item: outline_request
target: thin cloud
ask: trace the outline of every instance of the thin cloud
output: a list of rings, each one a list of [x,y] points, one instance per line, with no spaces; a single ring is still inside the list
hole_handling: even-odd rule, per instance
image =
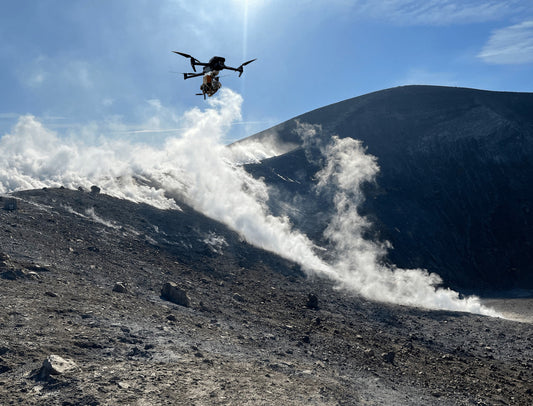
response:
[[[149,133],[155,133],[174,132],[181,131],[187,129],[184,127],[180,128],[166,129],[149,129],[129,130],[124,130],[114,131],[117,133],[124,134],[128,134]]]
[[[522,64],[533,63],[533,19],[532,20],[494,31],[486,44],[478,55],[478,57],[491,64]]]
[[[358,14],[365,15],[403,25],[446,25],[476,23],[498,20],[505,16],[515,15],[526,7],[518,0],[498,1],[469,0],[465,1],[449,0],[392,0],[380,2],[364,0],[357,3],[354,7]],[[340,2],[337,4],[346,4],[346,2]]]
[[[94,81],[91,73],[98,70],[88,62],[83,60],[69,59],[65,57],[53,57],[42,55],[35,59],[17,73],[18,78],[22,85],[32,88],[36,88],[47,85],[56,87],[60,84],[70,87],[88,89],[94,86]]]

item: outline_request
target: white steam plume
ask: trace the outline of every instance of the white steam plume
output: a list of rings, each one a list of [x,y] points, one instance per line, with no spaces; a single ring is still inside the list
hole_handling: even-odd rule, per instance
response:
[[[70,188],[100,186],[105,193],[162,208],[179,208],[171,196],[180,196],[196,209],[213,218],[223,222],[236,231],[249,242],[299,263],[309,273],[324,275],[370,298],[404,304],[489,314],[475,299],[459,300],[457,293],[434,287],[439,281],[439,277],[420,270],[389,269],[379,263],[386,252],[386,245],[364,240],[361,235],[368,222],[357,214],[357,206],[361,201],[360,184],[373,179],[378,169],[375,159],[366,155],[359,142],[337,139],[324,150],[326,162],[320,174],[320,188],[325,182],[336,185],[335,201],[337,213],[327,230],[327,236],[335,248],[336,260],[329,264],[315,254],[313,242],[293,228],[288,218],[272,216],[267,207],[268,189],[262,181],[254,179],[235,163],[236,156],[243,157],[243,150],[236,153],[221,143],[233,122],[240,119],[242,97],[228,89],[223,89],[218,96],[209,100],[206,110],[193,109],[185,114],[179,126],[185,129],[168,138],[160,148],[143,144],[119,141],[88,131],[88,143],[78,136],[67,138],[47,129],[33,116],[22,116],[11,133],[0,138],[0,193],[35,188],[65,186]]]
[[[164,196],[164,191],[140,184],[134,181],[135,176],[141,177],[143,173],[143,158],[145,153],[155,159],[154,152],[148,146],[135,145],[103,138],[98,145],[89,145],[78,139],[72,138],[68,139],[59,137],[56,133],[47,129],[33,116],[28,115],[20,117],[11,134],[4,135],[0,140],[0,193],[36,188],[65,186],[72,188],[89,188],[95,184],[100,185],[107,193],[122,198],[153,204],[164,208],[177,207],[174,202]]]
[[[98,186],[107,194],[153,205],[162,208],[178,208],[171,196],[178,196],[184,199],[197,210],[224,223],[241,234],[248,242],[300,263],[304,269],[317,271],[326,274],[331,273],[330,269],[313,251],[313,243],[303,234],[293,231],[288,218],[271,216],[267,208],[268,191],[265,183],[254,179],[232,160],[237,156],[242,157],[242,147],[238,154],[224,146],[221,142],[233,122],[241,118],[242,97],[228,89],[222,89],[219,96],[208,100],[208,108],[202,110],[195,108],[184,114],[181,133],[167,139],[162,148],[141,144],[134,144],[102,137],[97,142],[90,145],[79,138],[65,138],[47,129],[33,116],[22,116],[11,133],[0,138],[0,194],[26,189],[63,186],[71,188]],[[98,134],[89,134],[89,140],[98,139]]]
[[[320,147],[325,162],[323,167],[317,174],[317,190],[333,193],[335,212],[323,234],[331,243],[334,251],[332,267],[335,271],[335,277],[345,287],[358,292],[365,297],[376,300],[421,307],[462,311],[491,315],[496,315],[494,311],[483,306],[477,297],[461,299],[458,293],[450,289],[438,287],[442,281],[438,275],[421,269],[404,269],[386,266],[384,259],[391,244],[366,240],[363,236],[371,225],[367,219],[359,214],[358,207],[365,199],[360,187],[366,182],[373,182],[379,170],[376,157],[366,153],[361,141],[350,138],[341,138],[333,136],[330,143]],[[321,130],[320,126],[300,124],[298,132],[307,146],[324,138],[316,135]]]

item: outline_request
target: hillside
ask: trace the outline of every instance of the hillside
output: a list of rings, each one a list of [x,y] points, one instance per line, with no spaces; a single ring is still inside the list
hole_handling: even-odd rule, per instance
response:
[[[0,263],[1,311],[0,316],[0,398],[2,404],[121,405],[227,404],[232,405],[343,405],[360,404],[433,405],[489,404],[530,405],[533,401],[533,336],[530,324],[470,314],[418,309],[370,302],[342,290],[334,290],[329,282],[318,278],[306,279],[295,264],[248,245],[229,229],[180,203],[181,210],[163,210],[93,192],[59,189],[22,191],[0,199]],[[172,281],[188,299],[174,304],[161,288]]]
[[[290,152],[246,167],[254,176],[263,178],[274,189],[269,204],[275,213],[289,215],[294,223],[317,241],[321,241],[333,204],[328,197],[316,196],[314,175],[322,166],[319,148],[330,143],[333,135],[361,140],[368,154],[376,156],[380,170],[374,182],[364,186],[365,199],[358,210],[374,224],[367,237],[381,241],[389,241],[393,246],[388,255],[389,262],[403,268],[423,268],[439,274],[448,286],[466,292],[489,293],[533,288],[533,176],[533,94],[483,91],[470,89],[427,86],[407,86],[380,91],[327,106],[302,115],[242,141],[276,142],[290,148]],[[304,141],[298,132],[299,123],[314,124],[322,126],[313,139]]]

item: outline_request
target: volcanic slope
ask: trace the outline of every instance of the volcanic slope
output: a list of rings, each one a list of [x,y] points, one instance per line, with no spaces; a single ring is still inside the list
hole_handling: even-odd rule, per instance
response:
[[[270,206],[275,213],[290,216],[294,224],[319,242],[333,206],[330,198],[321,198],[315,191],[316,175],[324,159],[319,150],[330,144],[333,135],[361,140],[368,153],[376,157],[380,168],[375,184],[367,184],[364,190],[366,199],[359,208],[360,213],[370,219],[374,227],[369,238],[393,243],[387,259],[401,268],[423,268],[440,275],[448,286],[460,291],[482,293],[518,289],[533,289],[533,143],[533,93],[494,92],[460,88],[425,86],[407,86],[380,91],[354,98],[311,111],[240,142],[273,143],[290,152],[246,167],[255,177],[263,177],[273,190]],[[302,137],[303,123],[322,126],[311,139]]]
[[[533,403],[533,333],[530,324],[469,314],[416,309],[370,302],[333,288],[327,281],[305,278],[294,264],[246,244],[237,234],[180,203],[181,210],[162,210],[96,193],[63,189],[21,191],[1,198],[0,223],[0,404],[5,405],[175,405],[179,404],[198,405],[356,405],[461,405],[474,404],[529,405]],[[187,307],[161,298],[161,287],[167,282],[174,282],[190,299]]]

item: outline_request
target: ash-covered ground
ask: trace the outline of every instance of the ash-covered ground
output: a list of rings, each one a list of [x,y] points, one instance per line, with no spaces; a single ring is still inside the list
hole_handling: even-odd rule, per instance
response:
[[[298,266],[247,244],[236,233],[181,204],[182,210],[162,210],[96,193],[63,189],[23,191],[1,199],[0,222],[0,405],[277,405],[533,405],[533,330],[530,323],[445,311],[433,311],[375,303],[334,288],[329,281],[304,276]],[[161,288],[171,281],[187,295],[181,306],[163,298]],[[503,302],[492,299],[491,304],[507,306],[505,310],[520,314],[532,302]]]

